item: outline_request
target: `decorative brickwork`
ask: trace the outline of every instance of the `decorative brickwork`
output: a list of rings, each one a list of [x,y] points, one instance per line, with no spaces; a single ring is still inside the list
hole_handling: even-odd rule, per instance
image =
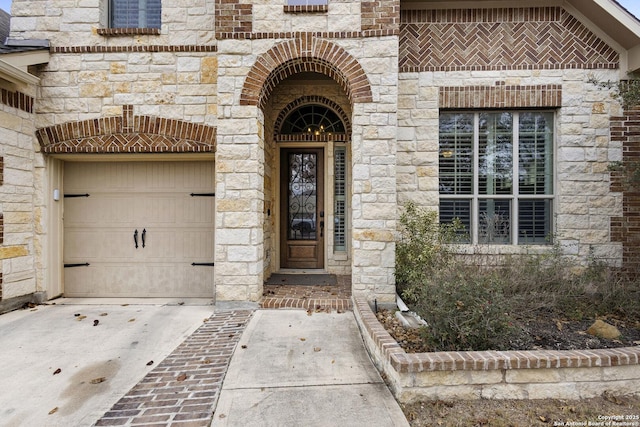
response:
[[[262,109],[274,88],[282,81],[292,75],[305,72],[314,72],[326,75],[334,79],[342,88],[352,102],[372,102],[372,95],[370,86],[367,76],[357,60],[341,47],[329,41],[312,37],[309,33],[299,38],[279,43],[265,53],[259,56],[246,78],[240,100],[241,105],[259,105]]]
[[[453,399],[537,399],[544,398],[577,399],[597,396],[608,390],[615,389],[623,394],[637,391],[637,369],[640,364],[640,346],[608,349],[578,350],[492,351],[473,351],[414,353],[407,353],[378,321],[367,301],[354,295],[354,312],[365,342],[375,364],[389,379],[389,387],[400,402],[414,400],[419,396],[430,399],[447,397]]]
[[[216,143],[216,131],[215,127],[172,119],[167,119],[149,116],[134,116],[132,106],[124,106],[122,117],[111,117],[66,123],[36,130],[36,135],[44,153],[151,153],[214,152]]]
[[[400,26],[400,0],[375,0],[373,1],[361,1],[361,27],[362,31],[389,30],[397,32]]]
[[[156,28],[97,28],[97,34],[104,36],[108,36],[112,37],[115,36],[150,35],[160,35],[160,29]]]
[[[640,189],[637,183],[627,183],[628,177],[622,177],[621,172],[615,170],[612,174],[611,185],[611,191],[623,193],[623,216],[611,218],[611,237],[613,242],[621,242],[623,246],[623,253],[622,270],[634,278],[640,276]],[[625,110],[623,116],[617,117],[611,117],[610,122],[611,141],[621,143],[623,148],[623,163],[633,169],[637,168],[640,164],[640,107],[638,108]]]
[[[586,69],[614,69],[619,67],[619,54],[589,30],[573,16],[559,7],[529,8],[430,10],[403,10],[401,14],[399,63],[401,72],[472,70],[553,69],[579,68]]]
[[[482,108],[518,108],[522,107],[529,108],[540,107],[538,108],[560,107],[562,99],[562,85],[509,86],[497,81],[496,86],[475,86],[441,87],[439,93],[439,108],[473,109]]]
[[[136,45],[134,46],[65,46],[53,47],[50,49],[51,53],[64,54],[99,53],[122,53],[145,52],[149,52],[153,53],[158,52],[217,52],[217,46],[213,45]]]
[[[286,118],[292,111],[301,106],[311,104],[315,104],[324,106],[334,111],[340,118],[345,128],[346,138],[349,138],[352,132],[351,120],[341,107],[336,103],[322,96],[306,96],[297,99],[290,103],[281,111],[276,120],[274,126],[274,137],[276,140],[281,132],[282,124]],[[295,135],[295,140],[299,140],[300,135]],[[320,135],[318,136],[329,137],[329,135]]]
[[[225,311],[217,311],[212,316],[148,374],[95,423],[96,426],[132,425],[147,426],[210,426],[224,378],[233,353],[248,322],[253,314],[253,310]]]
[[[253,29],[252,25],[253,13],[251,4],[241,4],[239,0],[216,0],[215,7],[215,19],[216,37],[220,39],[226,38],[225,33],[233,34],[244,33],[251,33]]]
[[[0,101],[1,103],[10,107],[16,108],[29,113],[33,113],[33,108],[34,98],[19,92],[13,92],[8,90],[4,89],[0,89]]]
[[[328,5],[284,5],[284,10],[283,8],[284,13],[328,13]]]

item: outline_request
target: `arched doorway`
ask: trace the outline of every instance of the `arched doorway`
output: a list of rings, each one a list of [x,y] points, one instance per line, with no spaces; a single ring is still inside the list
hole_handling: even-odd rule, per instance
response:
[[[300,97],[289,103],[281,110],[275,121],[273,138],[279,169],[277,191],[279,196],[278,213],[279,269],[312,269],[333,270],[334,253],[346,253],[347,227],[347,151],[351,126],[349,116],[339,104],[327,98],[318,95]]]

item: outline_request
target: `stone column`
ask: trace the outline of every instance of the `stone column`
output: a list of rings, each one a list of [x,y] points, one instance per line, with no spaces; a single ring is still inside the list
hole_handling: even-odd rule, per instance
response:
[[[244,44],[251,43],[234,40],[219,43],[218,114],[216,161],[216,228],[215,283],[217,300],[246,300],[257,301],[262,295],[264,254],[263,219],[264,191],[264,128],[262,115],[257,106],[239,106],[239,100],[246,71],[240,65]]]

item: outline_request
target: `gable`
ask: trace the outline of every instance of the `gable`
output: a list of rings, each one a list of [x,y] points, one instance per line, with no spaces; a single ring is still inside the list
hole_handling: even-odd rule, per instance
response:
[[[619,68],[620,58],[618,52],[598,37],[562,7],[533,7],[529,8],[467,9],[406,10],[401,11],[399,66],[402,72],[466,70],[541,69],[580,68],[586,69]]]

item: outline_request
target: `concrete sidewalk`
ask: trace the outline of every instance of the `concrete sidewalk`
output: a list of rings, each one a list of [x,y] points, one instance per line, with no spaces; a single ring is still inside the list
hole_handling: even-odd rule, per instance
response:
[[[372,364],[365,350],[352,312],[339,313],[308,313],[301,310],[259,310],[254,314],[241,338],[229,366],[215,412],[212,426],[306,426],[368,426],[409,426],[402,411]]]
[[[129,390],[209,318],[215,309],[209,300],[131,299],[59,299],[44,305],[3,314],[0,319],[0,426],[90,426]]]

